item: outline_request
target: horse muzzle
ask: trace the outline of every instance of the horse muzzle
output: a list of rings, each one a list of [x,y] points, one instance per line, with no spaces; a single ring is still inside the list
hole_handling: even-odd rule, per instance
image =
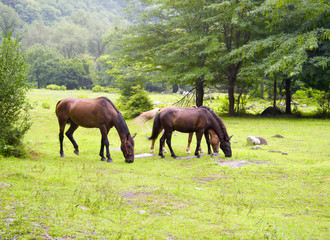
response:
[[[134,161],[134,157],[127,157],[129,158],[125,158],[125,162],[128,163],[133,163]]]

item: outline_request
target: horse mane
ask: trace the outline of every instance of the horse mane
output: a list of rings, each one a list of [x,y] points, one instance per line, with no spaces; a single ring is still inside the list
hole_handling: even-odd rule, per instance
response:
[[[226,127],[224,123],[220,117],[210,108],[206,106],[202,106],[199,108],[203,108],[209,111],[214,118],[216,119],[219,124],[224,135],[226,141],[229,141],[230,139],[230,138],[227,132]]]
[[[119,122],[119,126],[123,131],[128,133],[130,134],[128,127],[124,118],[121,113],[116,107],[111,100],[106,97],[100,97],[98,98],[104,100],[110,104],[117,113],[117,115]]]

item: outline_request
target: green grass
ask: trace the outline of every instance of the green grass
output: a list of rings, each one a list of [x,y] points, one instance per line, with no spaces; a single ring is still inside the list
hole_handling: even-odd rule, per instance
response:
[[[64,150],[67,158],[61,159],[59,153],[58,128],[57,121],[54,111],[57,101],[68,96],[92,97],[107,96],[116,103],[117,95],[106,93],[95,93],[84,91],[62,91],[34,90],[27,95],[32,101],[36,101],[36,106],[32,113],[33,126],[25,137],[30,153],[27,159],[0,158],[0,239],[329,239],[329,190],[330,120],[302,119],[235,118],[224,117],[223,119],[232,138],[233,158],[227,159],[223,158],[223,153],[219,156],[213,157],[205,155],[199,159],[195,158],[174,160],[167,153],[165,160],[158,157],[136,158],[134,164],[126,164],[120,151],[110,151],[114,162],[111,164],[100,161],[99,153],[100,135],[99,130],[79,128],[74,135],[80,147],[80,155],[76,156],[68,139],[64,139]],[[135,154],[149,152],[150,142],[145,137],[151,133],[146,126],[136,125],[127,120],[131,133],[137,133],[135,141]],[[172,141],[175,153],[179,156],[187,156],[184,151],[187,143],[187,134],[176,133]],[[268,141],[268,145],[253,151],[245,138],[250,135],[265,137]],[[245,161],[251,164],[236,169],[218,165],[223,161]],[[110,148],[118,148],[120,143],[116,130],[112,128],[109,134]],[[175,102],[180,96],[152,94],[152,100],[162,99],[167,102]],[[276,134],[284,135],[281,139],[271,137]],[[159,142],[155,145],[157,152]],[[196,147],[194,141],[191,149]],[[153,123],[148,123],[149,129]]]

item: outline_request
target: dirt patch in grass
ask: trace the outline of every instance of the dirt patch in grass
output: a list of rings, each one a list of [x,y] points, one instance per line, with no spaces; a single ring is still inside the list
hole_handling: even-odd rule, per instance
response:
[[[215,163],[221,166],[228,166],[229,168],[236,169],[240,168],[247,165],[254,164],[266,164],[269,162],[265,161],[258,161],[252,162],[243,160],[241,161],[218,161]]]

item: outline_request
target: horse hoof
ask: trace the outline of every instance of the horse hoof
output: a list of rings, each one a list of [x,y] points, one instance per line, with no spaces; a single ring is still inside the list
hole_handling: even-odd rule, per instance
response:
[[[101,161],[107,161],[107,160],[104,156],[103,158],[102,156]]]
[[[108,164],[109,163],[112,163],[114,161],[111,159],[107,159]]]
[[[65,158],[65,155],[63,154],[61,154],[61,158]]]
[[[162,157],[161,155],[161,158],[165,158],[164,154]]]
[[[201,158],[201,155],[196,155],[197,158]]]
[[[79,150],[75,150],[74,153],[77,155],[79,155]]]

